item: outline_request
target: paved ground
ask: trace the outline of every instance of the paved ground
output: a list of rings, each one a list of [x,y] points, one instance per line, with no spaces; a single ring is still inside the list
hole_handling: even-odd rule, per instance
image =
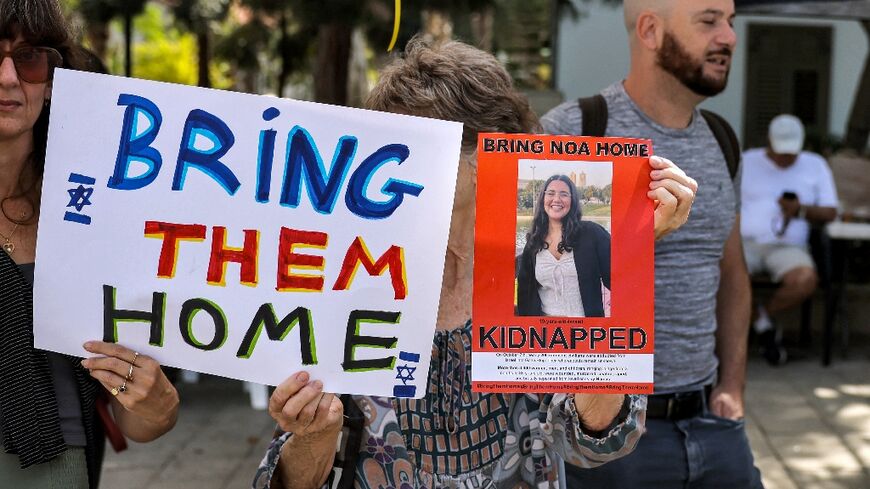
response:
[[[822,369],[816,357],[793,362],[782,368],[772,368],[761,362],[750,361],[747,392],[747,431],[767,489],[870,489],[870,347],[865,344],[851,347],[849,360],[837,358],[831,367]],[[250,487],[252,476],[271,435],[273,424],[264,412],[252,410],[241,383],[205,376],[198,384],[180,384],[182,409],[178,425],[173,431],[154,443],[143,445],[134,444],[122,454],[108,453],[104,467],[102,488],[107,489],[217,489]]]
[[[106,489],[238,489],[250,487],[256,469],[274,430],[274,424],[265,412],[251,409],[248,396],[240,382],[214,377],[204,376],[198,384],[178,383],[182,407],[177,426],[163,437],[149,444],[130,443],[130,448],[118,455],[108,448],[103,470],[101,488]]]
[[[865,350],[861,359],[856,353],[850,361],[838,361],[828,368],[822,368],[816,360],[796,362],[781,368],[772,368],[760,362],[750,364],[749,380],[746,393],[748,422],[747,431],[756,459],[756,464],[761,469],[767,489],[865,489],[870,488],[870,361]]]

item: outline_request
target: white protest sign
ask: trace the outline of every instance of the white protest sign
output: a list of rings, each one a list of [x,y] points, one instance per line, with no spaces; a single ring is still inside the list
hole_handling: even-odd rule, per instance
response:
[[[459,157],[462,124],[437,120],[63,70],[55,75],[39,227],[34,292],[35,343],[38,348],[83,356],[85,340],[113,341],[151,356],[165,365],[272,385],[303,368],[324,382],[325,391],[419,398],[425,391]]]

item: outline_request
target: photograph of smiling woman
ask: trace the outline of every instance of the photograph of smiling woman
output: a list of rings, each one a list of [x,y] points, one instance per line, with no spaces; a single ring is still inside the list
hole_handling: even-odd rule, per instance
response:
[[[610,234],[604,227],[597,223],[583,219],[576,175],[555,174],[549,177],[536,193],[533,216],[529,232],[525,236],[525,244],[517,261],[517,315],[522,316],[607,317],[610,308],[606,306],[605,296],[611,287],[610,244]]]

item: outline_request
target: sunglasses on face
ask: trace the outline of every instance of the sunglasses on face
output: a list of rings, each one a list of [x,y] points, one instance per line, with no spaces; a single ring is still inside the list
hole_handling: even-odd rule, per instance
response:
[[[58,51],[52,48],[46,47],[33,47],[26,46],[16,48],[10,51],[0,51],[0,65],[7,56],[11,58],[19,78],[22,81],[35,84],[45,83],[51,80],[53,76],[54,69],[62,65],[62,57]]]

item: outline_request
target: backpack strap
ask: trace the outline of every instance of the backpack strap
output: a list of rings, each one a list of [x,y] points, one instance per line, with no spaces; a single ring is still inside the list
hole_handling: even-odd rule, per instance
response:
[[[581,134],[585,136],[603,137],[606,131],[608,118],[608,109],[606,101],[600,93],[590,97],[581,98],[577,99],[582,116],[582,130]]]
[[[737,137],[733,130],[726,120],[714,112],[701,109],[701,114],[706,121],[719,145],[725,158],[731,179],[734,180],[737,174],[740,162],[740,149]]]
[[[732,128],[725,119],[713,112],[702,109],[701,114],[707,123],[719,145],[727,163],[729,174],[732,180],[737,176],[741,154],[738,139]],[[608,109],[605,98],[600,94],[578,99],[578,103],[582,116],[582,135],[597,137],[603,137],[606,131],[608,118]]]

